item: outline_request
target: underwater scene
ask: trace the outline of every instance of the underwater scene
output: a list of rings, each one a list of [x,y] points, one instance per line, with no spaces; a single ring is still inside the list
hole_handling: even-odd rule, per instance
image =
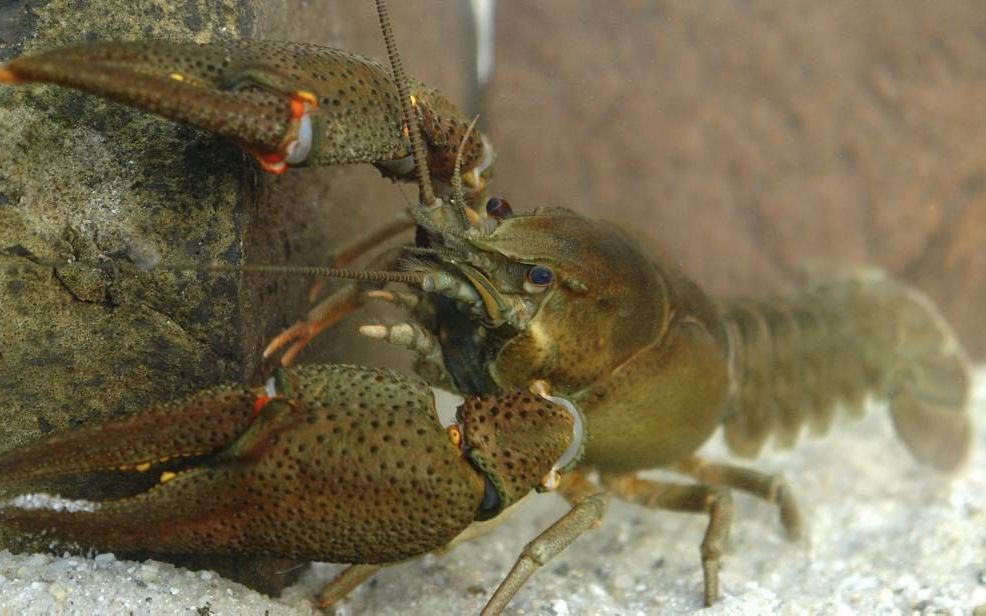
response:
[[[0,614],[682,614],[986,614],[986,249],[986,17],[978,3],[613,0],[449,0],[409,3],[362,0],[0,1],[0,459]]]

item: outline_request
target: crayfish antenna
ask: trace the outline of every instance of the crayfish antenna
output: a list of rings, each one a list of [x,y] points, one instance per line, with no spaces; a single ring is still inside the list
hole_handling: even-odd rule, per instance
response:
[[[461,225],[463,229],[469,229],[472,225],[468,215],[468,210],[465,204],[465,198],[463,188],[463,182],[461,172],[461,164],[465,146],[477,123],[479,117],[477,114],[470,123],[463,138],[460,142],[457,151],[451,180],[453,193],[453,206]]]
[[[397,86],[419,183],[419,198],[421,207],[416,208],[415,218],[419,225],[433,234],[446,239],[460,237],[463,232],[470,227],[467,214],[463,205],[459,204],[454,205],[457,227],[436,222],[429,213],[442,207],[442,201],[436,197],[431,180],[423,137],[415,98],[410,93],[410,86],[399,55],[389,15],[389,11],[386,0],[376,0],[378,16],[394,79]],[[462,157],[463,145],[468,139],[473,129],[474,121],[467,131],[458,151],[457,162]],[[459,189],[452,199],[458,201],[461,197],[461,174],[457,171]]]
[[[381,270],[356,270],[345,268],[337,268],[313,266],[257,265],[237,265],[211,264],[204,269],[210,272],[238,272],[260,274],[266,273],[311,276],[353,280],[363,282],[390,282],[421,286],[426,278],[426,274],[422,272]]]
[[[394,79],[396,83],[411,144],[412,153],[419,181],[420,200],[427,208],[435,208],[438,204],[432,185],[423,144],[423,140],[414,102],[410,94],[409,83],[399,55],[389,15],[389,10],[386,0],[376,0],[376,6],[384,40]]]
[[[311,266],[269,265],[230,265],[221,263],[191,264],[158,263],[149,269],[138,263],[122,263],[118,262],[92,263],[76,261],[57,261],[38,259],[30,255],[30,261],[40,267],[56,269],[88,269],[143,274],[153,271],[186,272],[203,272],[219,274],[239,273],[288,275],[342,279],[364,282],[397,283],[420,287],[428,277],[427,273],[420,271],[364,270]],[[14,254],[9,250],[0,250],[0,254],[6,255]]]

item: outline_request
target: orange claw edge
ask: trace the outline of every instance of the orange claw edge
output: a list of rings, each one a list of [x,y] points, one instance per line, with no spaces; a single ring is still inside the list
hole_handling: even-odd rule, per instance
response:
[[[292,93],[289,103],[289,121],[295,123],[310,111],[318,107],[317,97],[311,92],[300,90]],[[285,174],[289,167],[285,160],[284,152],[263,153],[253,150],[249,150],[258,162],[263,171],[276,175]]]
[[[310,91],[299,90],[292,93],[290,104],[291,110],[291,119],[296,120],[301,118],[305,113],[318,108],[318,100],[316,95]]]
[[[255,399],[252,410],[254,417],[257,417],[263,409],[273,398],[265,394],[261,394]]]
[[[279,153],[271,153],[265,154],[254,152],[252,153],[264,171],[275,175],[279,175],[283,174],[287,171],[288,167],[284,160],[284,156]]]
[[[307,344],[312,338],[312,332],[308,321],[299,321],[273,338],[264,350],[262,355],[265,360],[286,346],[290,345],[287,352],[282,355],[280,362],[282,366],[289,366],[297,355]]]
[[[5,66],[0,66],[0,83],[4,83],[15,84],[20,83],[23,81],[16,73]]]

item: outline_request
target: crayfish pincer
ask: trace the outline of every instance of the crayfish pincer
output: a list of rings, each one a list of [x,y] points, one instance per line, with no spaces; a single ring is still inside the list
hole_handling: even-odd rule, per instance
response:
[[[445,546],[474,521],[492,518],[532,490],[557,486],[559,468],[573,463],[579,453],[571,407],[528,392],[469,398],[457,409],[456,422],[446,429],[439,423],[432,390],[422,381],[387,370],[327,364],[280,371],[264,389],[252,390],[225,387],[203,391],[180,403],[164,404],[126,418],[76,429],[0,455],[0,482],[7,487],[42,478],[108,471],[160,473],[160,483],[143,493],[108,502],[65,498],[28,492],[6,500],[0,507],[0,523],[27,532],[51,531],[58,538],[107,550],[150,550],[163,553],[279,554],[290,558],[355,563],[391,563]]]
[[[372,60],[341,50],[310,44],[267,41],[236,41],[206,44],[164,41],[90,43],[17,58],[0,67],[0,83],[48,82],[83,90],[219,134],[236,142],[256,158],[266,172],[282,173],[292,166],[320,166],[353,163],[374,163],[384,175],[413,182],[415,176],[396,86],[387,68]],[[488,139],[477,131],[467,131],[469,123],[440,92],[416,82],[410,88],[425,131],[430,171],[436,179],[449,183],[457,150],[463,139],[462,177],[467,188],[482,189],[496,157]]]

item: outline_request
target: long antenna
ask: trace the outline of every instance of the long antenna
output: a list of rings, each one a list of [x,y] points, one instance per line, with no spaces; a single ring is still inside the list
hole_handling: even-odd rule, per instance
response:
[[[346,279],[368,282],[392,282],[420,286],[427,276],[422,272],[410,272],[379,270],[358,270],[313,266],[257,265],[240,265],[210,264],[203,269],[209,272],[220,272],[265,274],[270,273]]]
[[[157,263],[150,269],[131,264],[114,262],[98,263],[88,263],[77,261],[58,262],[34,258],[33,255],[16,254],[27,258],[32,263],[40,267],[59,269],[91,269],[107,271],[118,271],[140,274],[152,273],[156,271],[183,272],[232,273],[296,275],[356,280],[366,282],[391,282],[419,286],[423,284],[427,274],[419,271],[361,270],[312,266],[266,265],[230,265],[219,263],[200,265]],[[0,250],[0,254],[7,256],[14,255],[13,251]]]
[[[411,148],[419,181],[420,200],[429,208],[434,207],[437,201],[432,186],[427,164],[420,127],[417,118],[417,114],[411,101],[409,84],[401,62],[391,25],[388,8],[386,0],[376,0],[377,11],[388,56],[392,69],[393,77],[397,86],[404,117],[408,130],[411,143]]]
[[[466,213],[465,199],[462,186],[461,163],[465,145],[474,129],[479,117],[477,114],[473,119],[469,125],[464,136],[458,146],[453,169],[452,181],[453,201],[454,209],[459,220],[462,229],[467,229],[471,226]]]

